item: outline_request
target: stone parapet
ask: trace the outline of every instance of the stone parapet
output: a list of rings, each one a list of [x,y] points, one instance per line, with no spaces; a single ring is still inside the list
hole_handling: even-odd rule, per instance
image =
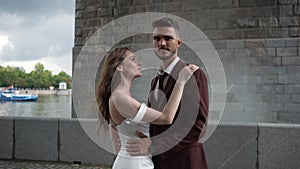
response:
[[[43,118],[0,117],[0,137],[0,159],[48,161],[82,163],[112,165],[113,161],[114,155],[106,151],[93,142],[94,138],[91,139],[83,130],[81,125],[88,126],[97,130],[97,121],[92,119],[65,119]],[[204,144],[209,166],[209,168],[227,168],[234,169],[243,168],[247,169],[274,168],[297,168],[300,164],[298,158],[300,155],[300,144],[299,140],[300,132],[300,125],[289,124],[247,123],[249,124],[229,123],[223,123],[218,125],[216,130]]]

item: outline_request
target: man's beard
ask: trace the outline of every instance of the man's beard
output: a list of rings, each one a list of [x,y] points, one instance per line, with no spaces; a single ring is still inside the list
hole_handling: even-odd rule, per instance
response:
[[[173,56],[176,52],[177,49],[176,49],[173,51],[166,50],[168,53],[164,54],[162,54],[158,51],[160,50],[164,50],[165,49],[155,49],[155,55],[161,60],[167,60]]]

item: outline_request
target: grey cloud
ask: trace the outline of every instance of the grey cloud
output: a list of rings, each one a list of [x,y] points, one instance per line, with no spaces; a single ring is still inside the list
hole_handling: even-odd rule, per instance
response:
[[[0,20],[0,30],[7,30],[12,28],[10,23],[12,18],[10,17],[16,17],[21,19],[21,23],[18,23],[18,25],[13,25],[15,26],[24,27],[22,28],[34,26],[37,24],[42,24],[44,21],[44,19],[48,19],[56,16],[60,13],[66,13],[70,15],[74,15],[75,11],[75,0],[0,0]]]
[[[15,13],[22,16],[25,15],[35,15],[38,13],[41,15],[50,15],[57,12],[57,11],[62,10],[70,14],[75,12],[74,11],[74,5],[75,0],[0,0],[0,9],[1,13]]]
[[[4,0],[0,0],[0,34],[8,36],[8,40],[13,44],[14,48],[12,49],[3,47],[0,56],[0,60],[7,61],[17,61],[32,60],[48,56],[60,57],[69,54],[73,45],[74,13],[73,8],[74,4],[74,0]],[[72,13],[68,12],[69,8],[72,8]]]

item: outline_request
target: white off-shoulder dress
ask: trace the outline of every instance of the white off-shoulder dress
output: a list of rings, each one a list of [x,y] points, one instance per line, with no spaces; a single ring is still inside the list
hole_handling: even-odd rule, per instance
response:
[[[116,159],[114,162],[112,169],[153,169],[154,165],[151,159],[151,155],[145,156],[131,156],[126,150],[126,143],[128,139],[135,138],[140,138],[136,135],[136,131],[142,132],[144,135],[149,136],[149,123],[145,123],[141,121],[145,113],[147,108],[143,102],[135,118],[130,120],[131,119],[128,119],[124,120],[121,124],[117,126],[118,132],[120,139],[121,143],[121,147]]]

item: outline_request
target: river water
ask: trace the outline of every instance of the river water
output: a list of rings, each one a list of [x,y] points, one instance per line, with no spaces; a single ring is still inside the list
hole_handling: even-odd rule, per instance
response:
[[[51,95],[48,95],[44,96],[39,96],[37,101],[35,102],[11,102],[7,101],[3,102],[0,102],[0,116],[13,116],[34,117],[44,117],[65,118],[71,118],[71,102],[72,96],[63,96]]]

